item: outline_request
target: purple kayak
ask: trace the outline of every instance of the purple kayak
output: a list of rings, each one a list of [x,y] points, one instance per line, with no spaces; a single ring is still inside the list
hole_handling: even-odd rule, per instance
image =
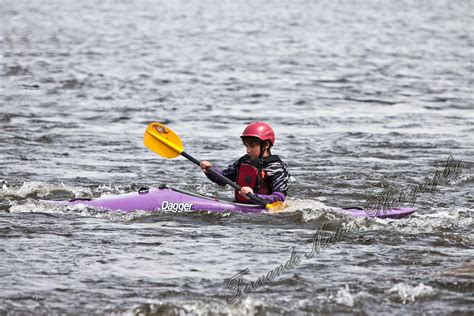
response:
[[[199,211],[212,211],[221,212],[228,211],[232,212],[255,213],[259,214],[267,210],[259,205],[236,203],[216,198],[212,198],[181,190],[164,186],[157,189],[142,189],[136,192],[110,197],[91,199],[74,199],[67,201],[53,201],[54,204],[67,206],[78,205],[84,205],[90,207],[108,211],[119,211],[128,212],[136,210],[153,211],[172,211],[176,212]],[[341,211],[357,217],[371,217],[375,216],[379,218],[402,218],[416,211],[416,208],[402,208],[378,211],[367,212],[362,209],[356,208],[346,208]]]

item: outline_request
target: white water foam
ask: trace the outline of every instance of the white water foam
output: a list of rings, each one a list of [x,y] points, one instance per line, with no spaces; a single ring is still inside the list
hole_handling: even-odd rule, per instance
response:
[[[52,184],[36,181],[30,182],[25,182],[20,185],[22,186],[10,186],[7,184],[5,182],[0,190],[0,198],[11,197],[21,197],[23,198],[29,195],[36,195],[39,197],[45,197],[55,191],[64,191],[72,193],[76,197],[88,196],[92,196],[92,191],[90,188],[82,187],[69,186],[62,183],[60,184]]]
[[[427,286],[421,283],[416,286],[411,286],[404,283],[398,283],[390,289],[389,288],[388,293],[395,293],[396,296],[401,299],[403,304],[405,304],[408,302],[414,302],[416,298],[429,296],[433,296],[435,293],[434,289],[430,286]]]
[[[336,303],[351,307],[354,306],[354,297],[355,296],[351,295],[349,287],[346,283],[345,285],[346,286],[338,290],[334,298],[334,299]]]
[[[411,234],[423,232],[424,233],[434,233],[441,230],[449,230],[454,231],[469,230],[473,223],[473,213],[472,209],[460,207],[455,207],[449,210],[442,210],[427,214],[420,214],[417,212],[404,219],[390,220],[374,221],[374,229],[384,229],[389,228],[390,230],[399,232],[405,234]]]
[[[48,183],[37,181],[30,182],[25,182],[18,186],[11,186],[4,182],[0,190],[0,198],[11,197],[23,198],[31,195],[35,195],[41,198],[46,197],[54,192],[61,191],[74,195],[74,198],[91,197],[99,198],[100,197],[108,197],[121,194],[129,193],[133,191],[129,186],[106,184],[99,185],[98,187],[94,188],[78,186],[72,186],[61,183]]]
[[[326,295],[322,295],[318,296],[318,298],[329,303],[334,303],[345,306],[349,307],[353,307],[358,300],[370,298],[368,299],[376,300],[376,298],[367,292],[361,291],[356,293],[352,293],[348,284],[344,284],[344,286],[338,289],[337,292]]]
[[[32,199],[28,199],[22,202],[13,201],[9,210],[10,213],[38,213],[81,216],[88,217],[103,218],[112,221],[128,222],[140,217],[149,216],[154,213],[138,210],[131,212],[125,212],[117,211],[111,212],[92,208],[85,205],[79,204],[68,206],[55,205],[44,201],[39,201]]]
[[[130,187],[119,185],[113,185],[109,183],[110,184],[103,184],[94,189],[93,190],[94,197],[101,197],[99,198],[112,197],[118,195],[129,193],[135,191],[130,189]]]
[[[330,220],[337,219],[336,213],[338,208],[335,208],[328,206],[321,202],[313,200],[299,199],[289,199],[284,202],[288,205],[284,208],[284,212],[290,213],[292,212],[301,211],[303,216],[301,221],[306,222],[318,219],[319,218],[324,215]]]
[[[131,192],[130,188],[108,184],[101,185],[96,188],[79,187],[66,185],[62,183],[58,184],[53,184],[36,181],[31,182],[25,182],[18,186],[11,186],[4,182],[0,190],[0,198],[7,200],[10,206],[9,213],[35,213],[58,214],[67,214],[81,216],[104,218],[114,221],[130,221],[136,218],[150,215],[150,212],[137,210],[132,212],[122,212],[118,211],[114,212],[104,211],[78,204],[70,206],[62,206],[29,197],[34,196],[41,198],[46,198],[50,195],[60,191],[62,195],[67,194],[72,194],[74,198],[91,197],[95,196],[100,197],[112,196]]]
[[[178,315],[197,315],[201,316],[210,315],[227,315],[231,316],[250,315],[255,315],[265,309],[266,305],[264,302],[258,299],[254,299],[249,297],[245,297],[232,304],[222,301],[209,301],[193,300],[182,302],[169,302],[165,303],[161,302],[156,303],[152,302],[143,305],[134,309],[133,314],[138,315],[147,314],[151,315],[166,314],[173,312],[173,315],[179,311]]]

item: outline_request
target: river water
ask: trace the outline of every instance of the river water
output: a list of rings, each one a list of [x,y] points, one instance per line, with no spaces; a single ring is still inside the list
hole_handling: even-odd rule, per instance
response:
[[[474,120],[473,110],[474,10],[472,1],[74,1],[2,0],[1,44],[2,48],[0,130],[0,315],[108,314],[173,315],[388,314],[471,315],[473,308],[473,192]],[[223,167],[245,153],[238,136],[246,124],[255,120],[264,120],[275,128],[278,137],[273,152],[286,161],[292,174],[287,210],[280,214],[251,215],[224,213],[111,213],[83,208],[53,207],[39,201],[114,195],[163,184],[210,195],[231,195],[230,189],[214,186],[194,164],[183,158],[165,160],[143,146],[143,133],[148,123],[158,121],[166,124],[181,137],[188,153]],[[338,207],[360,205],[387,189],[410,190],[444,169],[449,156],[459,164],[458,173],[429,192],[419,192],[411,205],[419,210],[405,219],[389,220],[352,218],[334,210]],[[288,268],[268,282],[245,291],[233,282],[246,269],[241,282],[251,282],[285,264]],[[339,227],[349,227],[339,238],[311,256],[314,235],[333,235]]]

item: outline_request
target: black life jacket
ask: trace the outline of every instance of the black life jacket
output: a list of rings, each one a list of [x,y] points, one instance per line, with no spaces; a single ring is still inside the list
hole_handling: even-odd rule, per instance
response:
[[[252,188],[255,194],[271,194],[273,191],[272,184],[268,181],[265,168],[268,164],[275,162],[281,162],[280,158],[274,154],[264,158],[251,159],[247,154],[239,159],[239,167],[236,178],[236,182],[240,187],[246,186]],[[252,203],[250,201],[236,191],[235,192],[235,200],[242,203]]]

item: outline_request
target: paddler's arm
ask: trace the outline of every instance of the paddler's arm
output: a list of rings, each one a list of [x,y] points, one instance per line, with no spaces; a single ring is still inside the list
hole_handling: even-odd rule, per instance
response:
[[[265,169],[267,179],[271,184],[273,192],[268,195],[257,194],[257,196],[264,200],[269,204],[280,201],[283,202],[286,198],[288,187],[288,183],[290,176],[285,163],[281,162],[270,163]]]
[[[235,181],[236,177],[237,169],[237,162],[233,164],[229,165],[229,167],[223,170],[220,169],[212,166],[212,165],[213,164],[208,161],[204,160],[200,162],[200,166],[201,168],[204,172],[207,177],[213,182],[219,185],[224,186],[227,184],[219,178],[207,172],[206,171],[207,168],[211,167],[215,171],[219,173],[232,181]]]
[[[268,195],[260,194],[254,194],[258,197],[263,200],[268,204],[269,204],[280,201],[282,202],[286,199],[286,195],[284,193],[280,192],[274,192]],[[242,187],[242,189],[239,193],[245,196],[249,193],[253,193],[253,190],[249,187]]]

